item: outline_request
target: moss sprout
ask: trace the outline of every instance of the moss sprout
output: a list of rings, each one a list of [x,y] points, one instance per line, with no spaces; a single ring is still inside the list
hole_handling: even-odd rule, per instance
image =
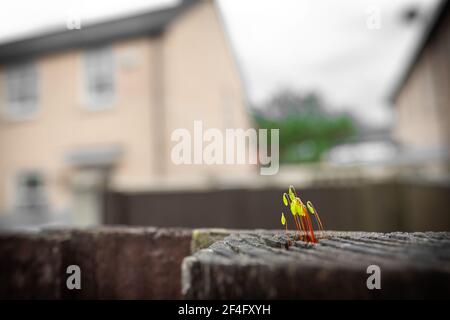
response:
[[[302,240],[307,242],[316,243],[318,242],[314,232],[313,224],[311,216],[313,216],[319,230],[324,231],[323,225],[318,212],[310,200],[305,205],[292,185],[288,188],[288,192],[283,194],[282,199],[285,206],[290,208],[296,228],[296,236],[294,240]],[[286,235],[288,235],[287,230],[287,221],[284,213],[282,213],[281,220],[282,225],[285,227]]]

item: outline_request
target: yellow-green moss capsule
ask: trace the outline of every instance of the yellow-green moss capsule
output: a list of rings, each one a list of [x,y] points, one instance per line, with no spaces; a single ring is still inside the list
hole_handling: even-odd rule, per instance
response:
[[[281,224],[284,226],[286,224],[286,220],[284,214],[285,213],[282,213],[281,218]]]
[[[306,206],[302,204],[302,210],[303,216],[306,216],[307,212]]]
[[[313,206],[311,202],[309,200],[307,203],[307,207],[309,212],[314,215],[315,213],[314,207]]]
[[[295,196],[296,196],[296,192],[294,187],[295,186],[291,185],[289,187],[289,194]]]
[[[296,204],[297,206],[297,213],[301,215],[301,216],[305,216],[306,215],[305,208],[301,201],[297,198]]]
[[[285,192],[283,195],[283,202],[285,206],[288,206],[288,202],[287,195]]]
[[[295,201],[292,201],[290,206],[291,212],[293,215],[295,217],[297,213],[297,207]]]

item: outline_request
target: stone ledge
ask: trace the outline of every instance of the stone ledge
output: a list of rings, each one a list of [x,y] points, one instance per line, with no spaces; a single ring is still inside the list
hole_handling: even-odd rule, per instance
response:
[[[204,229],[193,230],[170,228],[101,227],[89,229],[49,229],[31,233],[0,234],[0,299],[170,299],[185,298],[202,299],[225,298],[285,298],[289,299],[312,298],[415,298],[448,297],[450,293],[450,233],[397,233],[331,232],[317,233],[320,240],[318,246],[297,241],[288,251],[284,248],[287,239],[283,231]],[[368,275],[365,270],[369,264],[378,264],[382,270],[382,290],[368,290],[365,285]],[[72,264],[80,265],[82,272],[82,290],[67,290],[65,282],[67,277],[66,268]]]
[[[61,298],[61,285],[64,280],[61,276],[63,249],[63,244],[68,238],[64,235],[44,235],[40,233],[10,233],[0,235],[0,299],[57,299]]]
[[[89,229],[49,229],[34,233],[20,233],[0,234],[0,299],[176,299],[181,297],[181,262],[190,252],[192,230],[169,228],[165,229],[117,227],[102,227]],[[66,286],[66,267],[73,264],[81,267],[81,290],[68,290]]]
[[[254,232],[252,233],[234,233],[189,257],[184,259],[182,269],[183,297],[190,299],[292,299],[337,298],[341,299],[402,298],[447,298],[450,294],[450,232],[405,233],[324,232],[318,234],[320,242],[315,245],[297,241],[289,250],[285,250],[286,236],[281,232]],[[381,267],[381,290],[367,290],[366,281],[369,276],[366,271],[368,266],[374,264]]]

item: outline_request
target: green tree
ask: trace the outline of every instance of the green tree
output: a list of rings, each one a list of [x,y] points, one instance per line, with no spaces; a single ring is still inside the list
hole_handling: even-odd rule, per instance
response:
[[[349,115],[343,114],[330,114],[325,111],[326,109],[317,94],[309,94],[304,96],[289,90],[283,90],[275,95],[261,108],[254,110],[260,110],[253,115],[259,128],[272,129],[280,129],[280,161],[283,163],[289,163],[310,162],[319,161],[324,153],[334,146],[344,141],[355,134],[356,128],[354,121]]]

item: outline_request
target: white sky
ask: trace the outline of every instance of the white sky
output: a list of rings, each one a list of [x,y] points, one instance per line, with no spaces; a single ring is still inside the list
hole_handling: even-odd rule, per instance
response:
[[[315,90],[322,94],[326,101],[337,109],[350,110],[361,119],[375,125],[387,125],[392,119],[391,109],[386,103],[386,98],[401,73],[425,23],[420,21],[409,25],[402,24],[399,17],[403,8],[414,3],[429,14],[438,0],[298,0],[218,0],[236,54],[241,66],[250,101],[261,102],[279,88],[286,87],[302,90]],[[40,0],[36,1],[15,0],[2,3],[0,14],[0,42],[38,33],[53,28],[65,28],[67,17],[74,13],[80,16],[82,23],[128,14],[142,10],[176,3],[176,0]],[[380,9],[381,29],[372,31],[366,25],[369,7]]]

